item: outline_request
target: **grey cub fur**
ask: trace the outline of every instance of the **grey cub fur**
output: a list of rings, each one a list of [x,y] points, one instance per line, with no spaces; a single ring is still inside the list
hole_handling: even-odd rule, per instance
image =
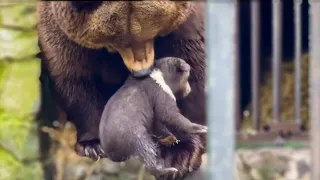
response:
[[[157,158],[158,152],[156,143],[152,139],[151,134],[156,134],[165,137],[171,135],[166,125],[173,127],[178,131],[194,134],[207,133],[207,127],[200,125],[191,122],[181,114],[175,100],[187,96],[191,90],[188,80],[190,72],[190,67],[183,59],[169,57],[156,60],[152,73],[147,78],[138,79],[131,76],[127,79],[123,86],[111,97],[104,109],[101,119],[99,132],[101,144],[108,157],[115,162],[124,161],[132,157],[138,156],[145,164],[147,169],[151,170],[156,175],[160,175],[178,172],[176,168],[170,167],[165,168],[163,164]]]

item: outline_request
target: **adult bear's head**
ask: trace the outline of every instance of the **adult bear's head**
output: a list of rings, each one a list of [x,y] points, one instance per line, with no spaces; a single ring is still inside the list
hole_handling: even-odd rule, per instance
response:
[[[119,52],[127,68],[137,77],[145,76],[149,73],[154,61],[154,39],[158,36],[163,36],[171,32],[184,22],[193,11],[192,3],[185,1],[72,1],[57,1],[51,2],[51,6],[54,18],[61,29],[69,38],[85,47],[92,48],[107,48],[109,52]]]

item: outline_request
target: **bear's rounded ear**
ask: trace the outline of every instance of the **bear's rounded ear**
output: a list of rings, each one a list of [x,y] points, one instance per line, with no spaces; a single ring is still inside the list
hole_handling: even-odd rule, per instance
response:
[[[191,68],[189,64],[185,63],[181,63],[179,67],[179,69],[183,72],[191,71],[190,70]]]

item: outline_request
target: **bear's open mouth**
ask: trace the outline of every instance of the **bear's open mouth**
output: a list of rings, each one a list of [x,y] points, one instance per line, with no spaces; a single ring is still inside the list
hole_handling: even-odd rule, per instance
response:
[[[129,70],[132,74],[133,76],[137,77],[141,77],[149,75],[151,72],[152,65],[154,64],[154,41],[152,40],[147,40],[147,41],[135,43],[130,46],[130,48],[122,49],[118,50],[122,58],[125,65]]]

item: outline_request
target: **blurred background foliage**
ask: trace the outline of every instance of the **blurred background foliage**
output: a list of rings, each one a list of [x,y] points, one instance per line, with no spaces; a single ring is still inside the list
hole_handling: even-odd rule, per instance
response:
[[[0,15],[0,180],[4,179],[8,180],[13,179],[41,179],[41,164],[37,161],[38,157],[38,144],[36,124],[34,120],[35,114],[39,102],[40,92],[38,78],[40,71],[40,61],[35,56],[38,51],[37,40],[35,9],[35,3],[4,4],[2,1],[0,7],[1,8]]]

